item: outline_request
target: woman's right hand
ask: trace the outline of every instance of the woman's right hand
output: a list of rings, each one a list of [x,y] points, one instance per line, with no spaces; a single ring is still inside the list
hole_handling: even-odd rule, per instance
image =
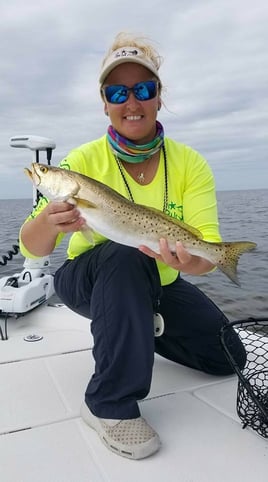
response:
[[[35,256],[45,256],[50,254],[54,250],[57,238],[60,233],[69,233],[79,231],[85,224],[85,220],[83,219],[75,205],[67,202],[53,202],[49,202],[49,203],[37,217],[26,222],[22,227],[20,233],[20,237],[22,242],[21,247],[21,251],[25,248],[30,253]]]
[[[85,221],[76,206],[68,202],[59,202],[51,201],[43,211],[43,216],[46,217],[46,222],[52,226],[56,228],[57,233],[62,232],[67,233],[72,232],[79,231],[85,223]]]

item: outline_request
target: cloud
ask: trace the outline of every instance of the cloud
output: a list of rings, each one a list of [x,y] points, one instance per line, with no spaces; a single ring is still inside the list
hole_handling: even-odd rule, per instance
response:
[[[98,74],[101,61],[114,36],[118,31],[125,30],[148,36],[165,59],[161,68],[163,82],[166,87],[163,106],[159,119],[164,125],[166,134],[199,150],[208,160],[214,172],[218,189],[230,189],[267,187],[268,181],[266,143],[268,120],[267,84],[268,6],[266,0],[226,0],[222,3],[215,0],[168,0],[164,2],[148,0],[146,5],[140,0],[128,5],[122,0],[75,0],[48,0],[39,5],[36,1],[20,2],[16,0],[1,7],[1,23],[0,40],[3,52],[0,61],[0,95],[1,115],[0,148],[0,197],[30,197],[29,184],[22,172],[24,165],[31,161],[31,151],[11,149],[8,138],[17,134],[35,134],[54,138],[57,146],[53,157],[55,164],[73,147],[102,135],[106,130],[108,119],[104,117],[98,90]]]

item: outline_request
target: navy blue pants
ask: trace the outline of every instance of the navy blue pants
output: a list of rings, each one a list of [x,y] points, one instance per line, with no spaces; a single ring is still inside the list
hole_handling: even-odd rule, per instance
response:
[[[233,372],[220,346],[219,335],[220,329],[228,320],[215,304],[202,292],[196,287],[178,276],[177,280],[169,285],[161,287],[155,260],[132,248],[108,241],[82,254],[73,260],[68,260],[55,272],[55,291],[63,302],[74,311],[92,320],[91,329],[94,341],[93,354],[95,361],[95,371],[86,389],[85,400],[93,413],[98,417],[120,419],[134,418],[140,415],[137,400],[145,398],[150,389],[155,352],[172,361],[215,375],[229,375]],[[239,367],[243,367],[246,359],[245,350],[234,331],[229,342]],[[165,322],[164,335],[154,338],[153,315],[155,311],[161,313]]]

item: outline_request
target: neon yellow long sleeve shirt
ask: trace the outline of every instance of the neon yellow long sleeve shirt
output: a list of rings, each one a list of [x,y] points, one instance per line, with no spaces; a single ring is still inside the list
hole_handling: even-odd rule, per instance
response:
[[[219,230],[214,178],[211,170],[207,162],[198,152],[187,146],[165,137],[165,144],[167,163],[168,199],[166,214],[182,221],[197,228],[203,235],[204,240],[214,242],[221,241]],[[109,146],[106,135],[98,139],[82,145],[71,151],[65,159],[61,161],[60,167],[78,172],[98,180],[116,190],[124,196],[128,198],[128,192],[114,156]],[[142,185],[137,182],[125,171],[125,176],[135,202],[163,210],[165,187],[164,158],[162,151],[159,164],[155,177],[149,185]],[[93,247],[80,232],[74,232],[70,238],[67,251],[67,258],[73,259],[80,254]],[[162,285],[171,284],[176,278],[179,272],[160,262],[157,262]],[[26,220],[36,217],[48,203],[47,199],[42,197],[38,205]],[[93,237],[95,245],[103,242],[107,239],[95,232]],[[27,257],[34,257],[24,246],[20,241],[21,254]],[[64,234],[58,236],[57,245],[61,242]]]

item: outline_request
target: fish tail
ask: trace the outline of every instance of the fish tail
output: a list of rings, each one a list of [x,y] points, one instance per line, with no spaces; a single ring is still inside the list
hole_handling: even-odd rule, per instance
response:
[[[237,274],[237,269],[238,261],[241,255],[246,252],[250,251],[256,247],[256,243],[248,241],[239,241],[237,242],[231,242],[227,243],[225,242],[221,243],[222,248],[221,255],[217,261],[216,264],[219,269],[237,285],[240,286]]]

